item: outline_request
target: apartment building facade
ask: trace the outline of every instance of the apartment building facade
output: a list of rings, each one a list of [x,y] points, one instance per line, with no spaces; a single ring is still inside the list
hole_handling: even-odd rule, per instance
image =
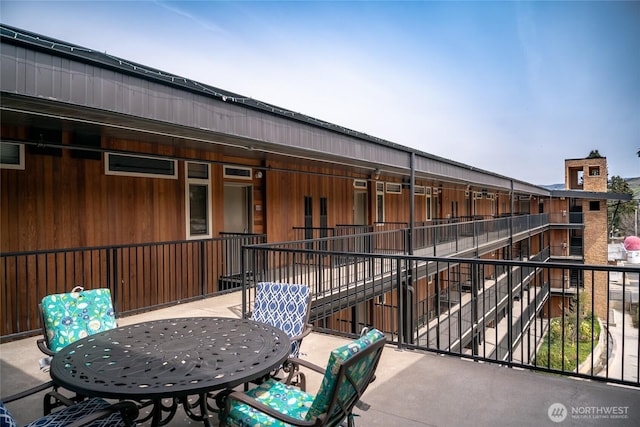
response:
[[[466,230],[489,229],[504,220],[543,216],[543,221],[514,232],[512,222],[508,222],[509,235],[453,252],[461,256],[494,259],[529,259],[606,264],[606,200],[617,196],[606,193],[606,158],[566,160],[566,191],[556,191],[432,155],[243,96],[83,47],[12,27],[1,26],[1,92],[0,221],[4,317],[0,335],[7,337],[37,328],[38,316],[35,310],[20,311],[16,307],[36,305],[45,294],[65,291],[77,284],[104,286],[102,276],[126,285],[119,302],[122,313],[223,292],[234,276],[244,274],[238,260],[240,248],[230,249],[229,240],[241,236],[262,236],[262,242],[271,243],[329,237],[342,233],[399,229],[411,230],[412,240],[392,249],[412,254],[429,246],[416,244],[416,237],[450,224],[465,224]],[[570,268],[549,278],[553,295],[548,311],[567,304],[575,290],[597,277],[572,277]],[[438,271],[417,282],[417,295],[437,286],[450,286],[450,271]],[[213,261],[204,259],[216,239],[225,239],[224,253]],[[129,254],[125,261],[113,260],[125,247]],[[429,255],[438,256],[435,242]],[[128,274],[127,279],[113,279]]]

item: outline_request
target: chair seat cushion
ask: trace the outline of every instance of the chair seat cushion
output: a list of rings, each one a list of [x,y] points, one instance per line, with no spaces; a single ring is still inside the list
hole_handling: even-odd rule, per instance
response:
[[[257,387],[246,392],[247,395],[269,406],[279,412],[300,420],[304,420],[308,411],[315,397],[296,388],[279,382],[273,379],[269,379]],[[258,426],[273,426],[282,427],[290,425],[273,418],[247,405],[231,400],[231,408],[226,422],[231,426],[241,427]]]
[[[108,402],[100,398],[92,398],[87,400],[52,413],[28,424],[23,427],[50,427],[65,426],[83,417],[110,406]],[[91,427],[122,427],[126,426],[119,411],[108,415],[87,425]]]

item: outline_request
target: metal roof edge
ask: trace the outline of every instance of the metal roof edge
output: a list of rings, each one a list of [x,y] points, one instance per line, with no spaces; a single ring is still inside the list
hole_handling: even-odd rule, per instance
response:
[[[632,195],[628,194],[607,192],[597,192],[577,190],[552,190],[551,193],[552,197],[564,197],[584,199],[600,199],[613,200],[628,201],[632,200]]]
[[[327,130],[350,136],[362,140],[426,158],[515,183],[523,187],[530,187],[532,191],[542,195],[550,194],[548,189],[543,186],[520,180],[432,154],[325,121],[235,93],[166,72],[157,69],[78,45],[8,25],[0,22],[0,38],[4,41],[18,45],[25,45],[38,50],[48,52],[53,52],[85,63],[98,64],[107,68],[146,79],[177,87],[183,90],[207,95],[217,99],[222,102],[228,102],[242,105],[249,108],[291,119]]]

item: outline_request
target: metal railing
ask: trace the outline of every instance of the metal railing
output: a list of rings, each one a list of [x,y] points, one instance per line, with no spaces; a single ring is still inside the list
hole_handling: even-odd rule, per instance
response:
[[[293,242],[285,242],[284,245],[298,245],[310,250],[396,254],[408,254],[412,249],[414,254],[433,256],[448,256],[478,249],[483,245],[509,239],[515,235],[527,235],[549,225],[549,214],[535,214],[471,221],[463,221],[457,218],[433,223],[428,222],[410,229],[406,223],[378,223],[374,225],[352,226],[337,226],[333,228],[316,228],[294,227],[294,235],[299,238]]]
[[[119,315],[134,313],[238,289],[244,277],[251,275],[251,271],[242,269],[241,254],[243,246],[266,242],[264,235],[225,233],[222,237],[210,239],[53,250],[6,253],[0,254],[0,287],[3,291],[0,307],[2,314],[0,325],[0,336],[3,341],[30,335],[41,328],[37,307],[43,297],[50,294],[68,292],[77,284],[86,288],[110,288],[115,310]]]
[[[522,368],[639,386],[638,330],[631,320],[633,316],[637,319],[637,299],[624,292],[613,292],[617,288],[638,290],[638,270],[628,267],[590,266],[578,264],[430,257],[387,254],[307,250],[295,241],[288,244],[258,245],[245,248],[244,263],[255,275],[245,283],[243,299],[247,311],[253,299],[253,286],[260,281],[270,281],[309,284],[313,297],[311,320],[316,331],[355,337],[363,327],[373,326],[385,332],[389,340],[399,347],[419,349]],[[555,347],[548,335],[581,345]],[[572,274],[580,277],[579,287],[565,281]],[[625,349],[625,353],[613,352],[613,347]],[[548,247],[539,258],[548,257]],[[592,333],[599,328],[601,333]]]
[[[569,212],[566,211],[558,213],[550,213],[550,222],[554,224],[575,224],[579,225],[584,223],[584,214],[581,212]]]

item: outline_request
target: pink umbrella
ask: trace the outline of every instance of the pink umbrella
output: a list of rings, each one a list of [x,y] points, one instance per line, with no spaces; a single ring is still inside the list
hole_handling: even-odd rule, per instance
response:
[[[640,237],[634,236],[629,236],[624,240],[624,244],[623,244],[626,251],[640,251]]]

